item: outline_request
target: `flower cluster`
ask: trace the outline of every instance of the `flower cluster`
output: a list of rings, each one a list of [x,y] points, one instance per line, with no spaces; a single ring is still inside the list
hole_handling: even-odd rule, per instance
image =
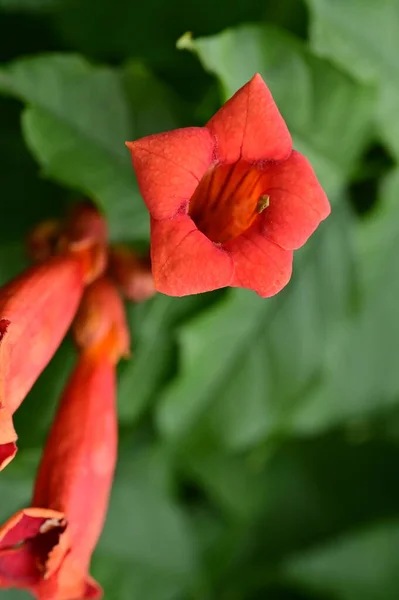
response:
[[[205,127],[191,127],[150,136],[128,143],[140,189],[151,216],[151,258],[140,258],[125,246],[108,247],[106,222],[90,204],[78,205],[65,221],[48,221],[38,226],[29,238],[29,251],[36,264],[0,290],[0,471],[14,458],[17,448],[12,416],[54,354],[71,325],[78,352],[76,366],[65,389],[43,453],[30,506],[17,512],[0,529],[0,588],[13,586],[28,589],[40,600],[76,600],[101,597],[101,588],[89,575],[91,555],[101,531],[108,502],[117,453],[117,435],[115,367],[119,360],[129,354],[129,337],[121,294],[132,301],[144,301],[158,291],[174,296],[198,293],[227,286],[251,288],[264,298],[276,294],[288,283],[292,272],[293,251],[302,246],[330,211],[329,203],[307,159],[292,148],[292,139],[265,83],[257,74],[216,113]]]
[[[39,225],[29,238],[29,253],[38,262],[16,279],[0,289],[0,470],[15,457],[17,436],[13,426],[12,416],[56,350],[70,326],[78,351],[77,362],[62,396],[43,454],[36,480],[31,506],[16,513],[0,529],[0,588],[15,587],[28,589],[40,600],[68,600],[101,597],[101,588],[88,574],[92,552],[102,529],[112,482],[117,450],[117,435],[115,367],[120,358],[129,355],[129,338],[121,292],[129,299],[139,301],[150,297],[154,292],[148,261],[138,257],[127,247],[108,247],[105,221],[92,206],[83,203],[75,208],[65,222],[50,221]]]

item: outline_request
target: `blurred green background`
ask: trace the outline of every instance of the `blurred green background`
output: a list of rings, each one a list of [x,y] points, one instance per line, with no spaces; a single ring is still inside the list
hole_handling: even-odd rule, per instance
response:
[[[250,291],[226,290],[177,300],[160,295],[143,305],[128,307],[134,358],[119,367],[120,458],[106,527],[93,560],[93,575],[103,584],[106,600],[395,600],[399,598],[399,76],[399,0],[195,0],[191,3],[181,0],[0,0],[0,283],[24,268],[23,236],[37,220],[63,213],[66,205],[84,195],[96,201],[108,217],[112,238],[137,244],[148,243],[148,217],[139,194],[124,141],[179,126],[202,125],[230,95],[258,71],[266,80],[292,133],[296,147],[311,160],[334,209],[305,248],[296,253],[293,280],[279,296],[263,301]],[[0,519],[28,503],[37,461],[59,396],[75,359],[71,342],[67,339],[16,415],[20,452],[0,477]],[[3,600],[24,600],[23,591],[0,591]],[[186,36],[176,49],[176,40],[189,30],[194,37]]]

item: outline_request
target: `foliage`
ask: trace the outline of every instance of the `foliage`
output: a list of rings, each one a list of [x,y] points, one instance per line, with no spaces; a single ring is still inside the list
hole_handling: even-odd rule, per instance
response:
[[[113,240],[148,245],[148,219],[124,144],[125,140],[189,124],[200,125],[256,71],[267,81],[292,133],[296,148],[309,157],[331,200],[334,211],[304,250],[297,252],[295,275],[286,290],[269,301],[238,289],[179,299],[157,296],[146,304],[128,307],[134,354],[119,370],[120,458],[107,524],[94,559],[93,574],[103,585],[108,600],[260,600],[359,600],[395,600],[398,592],[399,490],[398,250],[399,136],[397,109],[399,98],[399,5],[397,0],[301,0],[181,3],[72,0],[0,0],[0,201],[1,207],[0,284],[24,267],[23,235],[40,219],[60,215],[67,204],[82,195],[93,199],[106,214]],[[67,339],[16,415],[21,452],[0,477],[0,519],[27,503],[39,455],[58,397],[74,361],[74,349]],[[3,600],[23,600],[24,592],[1,591]]]

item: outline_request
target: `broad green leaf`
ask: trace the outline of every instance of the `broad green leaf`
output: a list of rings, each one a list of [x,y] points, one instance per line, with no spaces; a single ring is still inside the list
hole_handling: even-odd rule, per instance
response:
[[[190,476],[190,480],[194,478],[205,490],[208,496],[223,513],[235,522],[249,522],[264,506],[265,498],[268,492],[266,480],[259,477],[259,469],[246,457],[236,457],[225,454],[218,448],[214,448],[209,444],[204,444],[202,448],[189,446],[189,451],[182,455],[181,459]]]
[[[358,250],[360,258],[360,264],[363,268],[364,285],[369,288],[373,285],[382,277],[386,277],[386,262],[389,255],[396,252],[399,247],[399,236],[397,224],[399,217],[399,168],[395,168],[379,182],[379,200],[374,209],[367,214],[356,229],[356,235]],[[393,278],[397,277],[395,269],[389,276]]]
[[[128,317],[130,328],[132,332],[132,358],[121,364],[118,390],[119,404],[119,419],[124,424],[135,422],[150,405],[158,389],[171,373],[175,374],[176,358],[176,338],[175,327],[194,313],[202,310],[219,299],[219,293],[193,296],[182,298],[172,298],[159,294],[150,301],[142,304],[128,306]]]
[[[23,115],[23,130],[27,144],[42,166],[45,175],[80,191],[98,202],[107,214],[112,238],[145,238],[147,234],[147,213],[139,195],[125,141],[175,125],[173,103],[166,90],[142,68],[132,64],[119,71],[106,67],[94,67],[81,57],[70,55],[48,55],[35,58],[22,59],[0,70],[0,92],[15,96],[29,105]]]
[[[32,597],[31,596],[28,592],[22,590],[14,589],[5,589],[7,590],[2,590],[2,600],[30,600],[28,599]]]
[[[373,521],[397,516],[399,492],[397,472],[398,448],[390,444],[373,441],[354,442],[338,435],[286,443],[275,447],[272,454],[266,447],[234,461],[226,457],[224,469],[221,453],[214,452],[215,468],[210,453],[194,454],[191,448],[182,457],[191,481],[205,490],[207,496],[216,507],[208,516],[223,514],[218,527],[214,526],[211,539],[205,539],[203,550],[205,562],[227,598],[259,597],[249,592],[263,582],[265,590],[261,598],[274,598],[273,594],[265,593],[276,580],[280,565],[290,560],[291,556],[300,557],[312,548],[319,548],[356,527],[366,526]],[[233,510],[236,495],[247,499],[243,505],[245,512]],[[241,486],[235,485],[231,470],[236,473],[237,481],[241,478]]]
[[[224,99],[232,95],[258,71],[270,87],[277,104],[293,135],[295,147],[309,158],[327,192],[333,196],[344,183],[369,138],[372,113],[374,105],[374,95],[371,89],[355,82],[325,61],[314,57],[301,42],[283,32],[269,26],[253,25],[225,31],[215,36],[186,41],[186,46],[197,53],[205,68],[219,77],[222,86]]]
[[[370,0],[307,0],[311,14],[311,44],[316,53],[327,58],[361,80],[376,83],[379,88],[379,96],[377,116],[384,138],[399,159],[399,129],[397,123],[397,107],[399,103],[399,65],[396,58],[399,51],[399,3],[395,0],[382,0],[378,2]]]
[[[391,81],[386,85],[381,84],[379,104],[378,107],[377,117],[382,136],[388,148],[394,156],[397,162],[399,162],[399,128],[397,116],[397,108],[399,104],[399,73],[397,79]],[[399,24],[398,26],[398,36],[399,34]]]
[[[377,3],[371,0],[307,0],[310,9],[311,19],[310,33],[312,46],[318,54],[332,60],[341,66],[343,70],[348,71],[365,81],[379,81],[387,77],[399,77],[399,68],[396,58],[398,47],[399,17],[399,7],[396,0],[382,0]]]
[[[170,468],[167,456],[163,449],[155,445],[142,448],[131,444],[121,446],[120,464],[113,488],[110,508],[106,524],[95,559],[93,574],[101,579],[105,570],[106,595],[116,599],[129,598],[141,592],[140,598],[151,600],[153,597],[160,600],[168,600],[178,591],[190,584],[197,575],[198,568],[195,542],[189,523],[183,511],[173,499],[169,489],[169,477],[167,473]],[[113,583],[118,577],[122,577],[122,588],[113,589]]]
[[[169,574],[141,563],[137,564],[128,558],[116,558],[110,554],[99,551],[95,555],[92,564],[92,571],[103,588],[107,600],[127,600],[131,598],[139,598],[143,600],[177,600],[185,590],[185,585]],[[6,599],[4,600],[14,600],[14,598]],[[24,596],[21,600],[27,600]]]
[[[297,252],[293,279],[284,292],[269,300],[263,300],[250,291],[234,291],[220,304],[182,327],[179,334],[180,348],[180,377],[174,380],[162,395],[157,408],[157,421],[162,434],[173,439],[189,436],[192,428],[202,430],[203,426],[220,443],[235,448],[250,445],[278,430],[292,430],[292,417],[306,404],[308,391],[318,380],[329,341],[336,327],[349,312],[354,292],[353,262],[350,235],[350,214],[338,210],[334,217],[326,221],[304,251]]]
[[[381,188],[380,201],[374,211],[358,224],[356,231],[358,266],[362,304],[361,310],[349,320],[342,322],[326,351],[322,384],[316,388],[301,411],[297,413],[296,425],[302,430],[312,431],[316,428],[326,427],[345,419],[369,419],[372,414],[398,404],[399,394],[399,373],[396,365],[397,343],[399,336],[399,321],[397,317],[397,310],[399,295],[399,276],[397,266],[397,257],[399,249],[399,236],[397,232],[399,179],[396,169],[385,180]]]
[[[399,540],[399,520],[390,520],[346,535],[323,546],[317,547],[288,561],[281,570],[285,578],[310,591],[327,593],[340,600],[396,600],[399,587],[399,559],[397,551]]]
[[[14,461],[8,465],[7,472],[2,472],[0,480],[0,495],[1,499],[0,510],[0,525],[18,510],[29,504],[32,491],[32,483],[29,477],[12,477],[13,467],[16,460],[15,458]]]

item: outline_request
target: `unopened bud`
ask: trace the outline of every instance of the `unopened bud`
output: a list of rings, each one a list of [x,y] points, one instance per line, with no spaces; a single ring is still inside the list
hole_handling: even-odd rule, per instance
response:
[[[135,302],[142,302],[152,297],[156,292],[151,271],[151,266],[149,257],[138,257],[129,247],[122,245],[117,245],[110,248],[109,265],[109,272],[126,298]]]
[[[130,343],[123,302],[114,284],[107,277],[102,277],[94,282],[86,289],[72,328],[75,341],[79,348],[83,350],[91,349],[105,353],[116,362],[123,356],[129,356],[129,347]]]
[[[86,275],[86,283],[90,283],[103,274],[107,265],[107,225],[105,220],[93,204],[87,202],[83,202],[73,207],[67,218],[64,229],[62,238],[59,244],[59,250],[62,252],[68,252],[79,255],[83,262]]]

